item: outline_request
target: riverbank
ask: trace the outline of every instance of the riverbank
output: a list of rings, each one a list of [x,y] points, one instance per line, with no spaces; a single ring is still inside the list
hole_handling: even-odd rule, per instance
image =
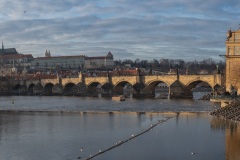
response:
[[[226,106],[215,110],[211,112],[210,111],[210,115],[221,117],[234,121],[240,121],[240,101],[238,100],[236,100],[230,103],[230,104]]]

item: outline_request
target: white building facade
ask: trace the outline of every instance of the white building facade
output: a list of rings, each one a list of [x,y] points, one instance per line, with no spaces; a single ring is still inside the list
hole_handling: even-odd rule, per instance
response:
[[[40,69],[44,70],[53,69],[80,69],[84,67],[85,56],[79,55],[81,56],[63,56],[45,57],[38,57],[33,60],[31,64],[32,68],[35,69]]]
[[[84,55],[72,56],[52,56],[49,54],[48,53],[47,57],[45,53],[45,57],[40,57],[34,58],[34,59],[31,63],[32,70],[33,69],[45,70],[54,69],[71,69],[80,70],[84,69],[105,68],[113,67],[114,65],[113,54],[112,56],[111,52],[107,52],[109,53],[105,56],[93,57],[89,57]]]
[[[112,53],[111,54],[110,50],[106,56],[92,57],[85,57],[85,63],[84,68],[88,69],[101,68],[110,68],[114,66],[114,61]]]

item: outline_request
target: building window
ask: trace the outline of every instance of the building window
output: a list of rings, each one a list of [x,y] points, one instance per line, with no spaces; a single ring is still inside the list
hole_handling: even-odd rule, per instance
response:
[[[234,49],[234,55],[240,55],[240,46],[235,46]]]
[[[235,34],[235,42],[240,42],[240,34]]]

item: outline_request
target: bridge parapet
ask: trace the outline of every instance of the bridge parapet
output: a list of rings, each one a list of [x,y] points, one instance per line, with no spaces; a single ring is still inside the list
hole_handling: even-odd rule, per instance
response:
[[[169,86],[171,86],[171,84],[173,84],[177,79],[177,75],[147,75],[149,76],[144,76],[144,83],[147,85],[151,84],[153,82],[160,81],[165,83]]]
[[[58,84],[59,82],[59,78],[54,78],[56,79],[41,79],[41,83],[44,88],[47,84],[49,84],[50,83],[54,85]]]
[[[106,83],[110,83],[109,80],[109,78],[107,77],[85,77],[85,83],[88,87],[91,83],[96,82],[100,84],[103,85]]]
[[[72,83],[76,85],[81,82],[82,82],[82,78],[80,77],[76,78],[72,78],[71,77],[67,78],[61,78],[61,83],[63,84],[61,84],[64,88],[67,84]]]
[[[199,81],[205,82],[209,84],[212,88],[216,85],[217,85],[217,84],[221,86],[222,85],[221,78],[221,74],[217,74],[213,75],[181,75],[179,76],[179,80],[184,86],[188,86],[192,83]]]
[[[112,76],[112,84],[115,86],[121,82],[125,81],[126,82],[130,83],[132,86],[138,82],[138,76]]]
[[[36,85],[40,83],[40,80],[29,80],[27,81],[26,82],[26,86],[28,89],[31,84],[32,84]]]

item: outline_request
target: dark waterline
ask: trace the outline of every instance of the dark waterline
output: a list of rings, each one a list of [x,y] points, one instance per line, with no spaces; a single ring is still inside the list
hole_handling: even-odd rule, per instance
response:
[[[240,159],[240,131],[239,124],[209,116],[208,111],[220,107],[212,102],[189,100],[166,100],[144,99],[128,99],[124,102],[114,102],[109,99],[70,97],[0,97],[1,102],[0,110],[35,110],[48,111],[46,112],[6,112],[0,111],[0,159],[7,160],[15,159],[34,160],[46,159],[53,160],[65,160],[76,159],[79,157],[86,158],[94,154],[100,150],[104,150],[119,141],[128,138],[133,134],[137,134],[159,120],[169,116],[175,116],[177,117],[157,126],[152,130],[129,142],[100,156],[95,158],[100,160],[123,159],[129,160],[136,159],[141,160],[152,159],[164,159],[168,160],[177,159],[201,159],[210,160],[214,159],[223,160],[235,160]],[[145,114],[139,114],[139,111],[146,112]],[[67,112],[56,112],[62,110]],[[83,147],[83,151],[79,150]]]

